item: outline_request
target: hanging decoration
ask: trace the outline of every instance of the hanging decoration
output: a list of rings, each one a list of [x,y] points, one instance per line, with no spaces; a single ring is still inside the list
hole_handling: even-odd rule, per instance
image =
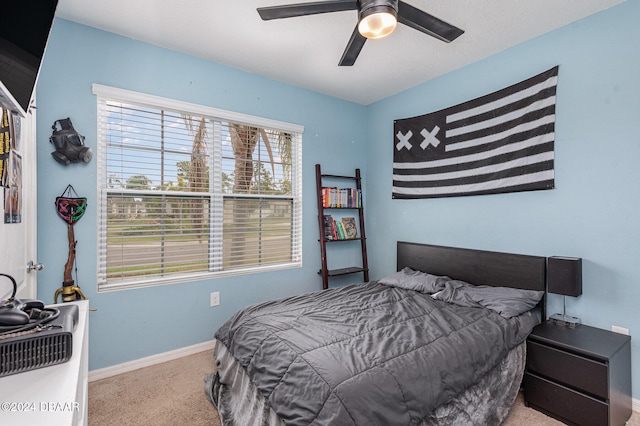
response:
[[[51,153],[52,157],[59,163],[66,166],[72,163],[77,163],[81,162],[88,163],[92,157],[92,150],[84,144],[85,137],[78,133],[73,126],[70,118],[55,120],[52,128],[53,132],[49,142],[54,145],[55,151]]]
[[[470,101],[429,114],[394,121],[393,195],[393,199],[429,198],[554,189],[554,154],[556,90],[558,79],[558,66],[501,90]]]
[[[64,268],[63,286],[55,291],[54,302],[57,303],[58,296],[62,294],[62,302],[68,302],[83,299],[87,299],[78,286],[76,286],[72,276],[72,272],[76,257],[76,247],[77,243],[74,233],[74,224],[84,215],[87,205],[87,199],[84,197],[78,197],[72,185],[68,185],[64,192],[56,199],[55,203],[56,209],[60,217],[67,223],[68,247],[69,247],[68,258]]]

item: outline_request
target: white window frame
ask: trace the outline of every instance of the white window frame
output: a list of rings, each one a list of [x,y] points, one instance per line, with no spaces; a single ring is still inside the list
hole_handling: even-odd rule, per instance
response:
[[[98,291],[100,292],[178,283],[228,276],[302,267],[302,140],[303,126],[171,99],[93,83],[92,92],[97,98],[98,123],[97,146],[97,218],[98,226],[97,251],[98,255],[97,276]],[[106,269],[107,197],[107,136],[104,122],[105,106],[108,101],[120,102],[173,111],[224,121],[245,124],[255,127],[272,129],[293,134],[291,187],[292,185],[292,247],[293,257],[290,262],[228,270],[212,270],[208,272],[188,273],[159,278],[130,280],[124,282],[108,283]],[[219,185],[211,185],[212,203],[222,204],[223,195]],[[222,247],[216,247],[221,241],[221,235],[213,235],[210,239],[211,249],[221,255]],[[221,148],[214,140],[213,153],[214,161],[219,161]],[[223,224],[216,221],[212,212],[210,219],[211,229],[221,229]]]

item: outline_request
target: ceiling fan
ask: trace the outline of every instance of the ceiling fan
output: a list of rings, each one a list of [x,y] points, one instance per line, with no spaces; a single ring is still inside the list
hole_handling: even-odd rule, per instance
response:
[[[367,38],[381,38],[391,33],[399,22],[448,43],[454,40],[464,33],[464,31],[406,3],[400,0],[328,0],[322,1],[256,8],[263,20],[270,20],[350,10],[358,10],[358,21],[340,61],[338,66],[353,66]]]

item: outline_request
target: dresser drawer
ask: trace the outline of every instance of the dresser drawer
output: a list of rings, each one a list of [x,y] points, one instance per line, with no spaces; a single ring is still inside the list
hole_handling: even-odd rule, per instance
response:
[[[606,363],[596,361],[534,342],[529,340],[527,344],[527,370],[541,376],[550,377],[555,381],[608,401],[608,367]]]
[[[525,402],[533,407],[549,414],[560,418],[571,423],[578,424],[584,426],[600,426],[609,424],[609,406],[603,402],[573,390],[530,373],[525,373],[524,380]]]

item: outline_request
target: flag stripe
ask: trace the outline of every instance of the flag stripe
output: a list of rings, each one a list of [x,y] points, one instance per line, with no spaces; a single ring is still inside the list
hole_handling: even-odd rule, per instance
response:
[[[446,146],[446,151],[452,151],[486,144],[507,138],[516,134],[541,127],[548,124],[553,124],[555,121],[555,115],[549,115],[551,116],[546,116],[531,122],[526,122],[507,130],[497,133],[478,138],[472,139],[462,142],[453,143]]]
[[[499,124],[503,124],[521,117],[529,113],[546,108],[555,104],[555,97],[556,96],[537,101],[525,107],[502,115],[491,119],[450,130],[446,131],[446,137],[452,137],[495,126]]]
[[[516,187],[520,185],[542,181],[551,181],[553,178],[553,170],[546,170],[540,172],[495,180],[452,187],[398,187],[394,186],[394,193],[404,195],[427,195],[460,194],[469,192],[492,191],[501,188]]]
[[[476,115],[451,123],[446,124],[446,129],[451,130],[460,127],[471,125],[480,122],[492,119],[492,118],[504,115],[512,111],[526,108],[538,100],[550,98],[555,98],[556,88],[556,87],[547,88],[532,97],[525,98],[514,103]],[[527,119],[526,117],[538,117],[549,114],[538,111],[535,115],[530,111],[523,116],[523,120]],[[443,110],[445,114],[451,111]],[[547,108],[543,108],[543,110],[549,110],[548,106]],[[552,114],[556,109],[551,109]],[[458,107],[455,109],[459,110],[462,108]]]
[[[394,121],[394,132],[393,198],[420,198],[505,192],[526,190],[549,189],[554,187],[555,110],[558,66],[545,72],[496,92],[449,108],[421,116]]]
[[[520,150],[470,162],[448,165],[444,166],[419,169],[395,169],[393,173],[400,175],[420,175],[435,174],[461,170],[477,168],[492,165],[497,166],[499,163],[535,155],[545,152],[553,152],[549,147],[552,142],[530,146]]]
[[[548,133],[537,137],[528,139],[524,141],[501,146],[492,150],[471,154],[465,156],[453,157],[414,163],[400,162],[394,162],[393,168],[398,170],[405,169],[426,169],[451,165],[456,165],[462,163],[470,163],[522,150],[526,148],[554,141],[554,133]]]
[[[515,177],[531,173],[535,173],[547,170],[551,170],[553,165],[553,159],[548,161],[524,165],[500,171],[495,172],[455,178],[454,179],[433,181],[392,181],[396,187],[451,187],[462,186],[474,183],[480,183],[503,179],[509,177]]]
[[[412,181],[416,182],[427,181],[445,180],[484,174],[493,173],[527,165],[553,160],[554,156],[553,152],[546,152],[504,162],[494,165],[485,166],[474,168],[435,174],[421,175],[401,175],[393,174],[394,181]]]
[[[549,78],[545,81],[534,85],[526,89],[504,97],[495,101],[486,103],[477,107],[468,109],[457,113],[448,115],[447,118],[447,123],[450,123],[464,119],[472,116],[481,114],[513,103],[517,101],[534,95],[549,87],[557,86],[557,75]]]

